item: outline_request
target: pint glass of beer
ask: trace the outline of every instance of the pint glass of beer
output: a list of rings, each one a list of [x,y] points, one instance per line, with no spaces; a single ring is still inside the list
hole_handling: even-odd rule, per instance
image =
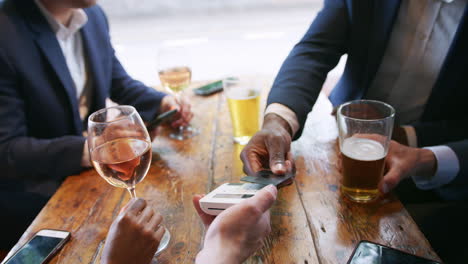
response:
[[[223,87],[230,111],[233,128],[234,141],[242,145],[247,144],[250,139],[259,129],[259,115],[260,93],[260,87],[254,80],[242,80],[238,78],[230,77],[223,80]]]
[[[382,179],[384,170],[384,161],[387,154],[392,134],[394,121],[395,111],[392,106],[382,102],[370,100],[357,100],[344,103],[338,108],[337,117],[340,149],[342,156],[342,192],[350,199],[357,202],[368,202],[378,197],[378,183]]]

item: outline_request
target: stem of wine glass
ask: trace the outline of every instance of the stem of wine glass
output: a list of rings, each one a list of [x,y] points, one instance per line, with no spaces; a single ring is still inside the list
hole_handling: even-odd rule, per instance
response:
[[[135,198],[137,198],[136,194],[135,187],[129,187],[128,189],[127,187],[128,192],[129,192],[132,199]]]
[[[181,106],[182,100],[182,93],[180,90],[179,92],[175,92],[174,95],[176,101],[179,106]],[[181,135],[183,134],[184,126],[179,126],[179,132],[177,132]]]

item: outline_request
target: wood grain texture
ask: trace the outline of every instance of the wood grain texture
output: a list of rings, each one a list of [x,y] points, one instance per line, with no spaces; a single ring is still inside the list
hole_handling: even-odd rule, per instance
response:
[[[278,200],[271,210],[272,232],[265,242],[265,246],[245,263],[345,263],[359,239],[367,239],[430,258],[439,259],[431,247],[401,204],[394,196],[388,196],[374,204],[362,205],[350,202],[339,195],[339,174],[336,169],[337,154],[336,137],[337,133],[333,118],[328,115],[331,106],[323,96],[315,108],[302,138],[293,145],[298,171],[295,183],[279,191]],[[192,205],[192,195],[206,193],[225,182],[238,182],[242,174],[242,164],[239,157],[242,147],[233,143],[231,122],[224,94],[220,93],[207,97],[191,96],[195,117],[192,124],[201,130],[201,134],[184,142],[174,141],[168,138],[169,128],[162,128],[153,144],[153,161],[148,175],[137,187],[137,195],[150,201],[164,217],[164,225],[170,230],[172,237],[169,247],[158,259],[158,263],[193,263],[196,255],[200,249],[204,232],[202,225]],[[100,254],[109,226],[129,197],[125,190],[110,186],[92,169],[77,175],[68,177],[31,225],[11,252],[18,248],[41,229],[48,228],[68,230],[72,232],[72,238],[50,263],[99,263]],[[264,88],[263,99],[270,86],[270,79],[262,82]]]

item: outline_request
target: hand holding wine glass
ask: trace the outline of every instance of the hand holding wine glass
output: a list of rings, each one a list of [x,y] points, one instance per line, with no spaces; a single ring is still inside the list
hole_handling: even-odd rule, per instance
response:
[[[143,199],[132,199],[114,221],[111,226],[107,236],[101,259],[101,264],[128,264],[126,263],[145,264],[150,263],[152,257],[156,251],[164,233],[164,228],[160,225],[162,221],[162,216],[157,212]]]
[[[152,157],[151,142],[148,132],[140,116],[134,107],[122,105],[101,109],[90,115],[88,122],[88,147],[92,163],[99,175],[103,178],[110,184],[114,186],[127,189],[132,199],[137,198],[135,190],[136,185],[143,180],[149,169]],[[170,239],[170,235],[167,229],[161,241],[157,254],[167,246]]]
[[[162,47],[158,53],[157,61],[159,78],[163,87],[175,97],[179,105],[184,105],[183,101],[188,101],[183,97],[182,92],[189,87],[191,81],[192,75],[191,69],[188,65],[190,64],[190,57],[187,50],[182,47],[173,46]],[[174,139],[179,140],[184,140],[192,137],[198,134],[198,130],[188,124],[181,122],[176,133],[171,133],[169,136]]]

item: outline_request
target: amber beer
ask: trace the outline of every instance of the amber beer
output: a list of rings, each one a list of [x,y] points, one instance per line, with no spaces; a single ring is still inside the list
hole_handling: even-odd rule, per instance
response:
[[[393,107],[383,102],[372,100],[355,100],[340,105],[337,112],[337,120],[338,124],[340,148],[342,160],[342,179],[341,190],[344,195],[354,201],[363,203],[371,201],[379,196],[378,186],[383,176],[384,162],[389,147],[390,141],[392,135],[395,111]]]
[[[362,202],[373,200],[378,196],[378,182],[382,179],[384,167],[385,151],[384,147],[379,142],[369,139],[352,137],[344,140],[341,148],[342,156],[343,172],[342,189],[345,195],[355,201]]]
[[[233,129],[234,141],[242,145],[247,144],[250,139],[259,129],[259,117],[260,95],[258,90],[249,82],[241,82],[237,79],[228,79],[223,81],[229,108]]]

